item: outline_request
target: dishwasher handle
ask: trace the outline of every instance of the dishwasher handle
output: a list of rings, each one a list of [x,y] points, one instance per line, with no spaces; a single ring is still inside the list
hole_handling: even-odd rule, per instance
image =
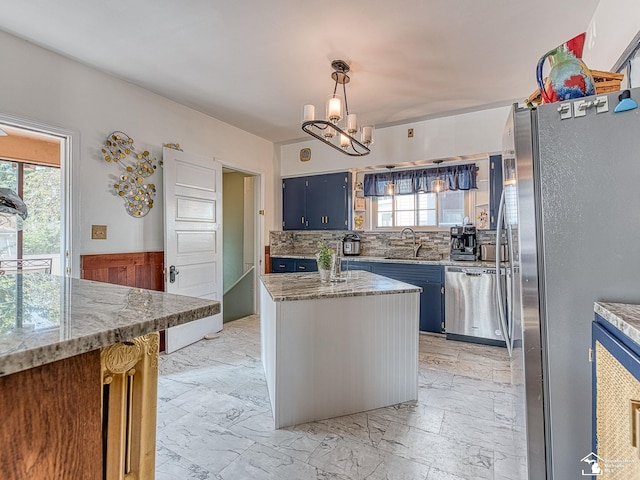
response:
[[[495,268],[473,267],[449,266],[445,267],[445,273],[461,273],[465,274],[469,276],[479,276],[488,274],[495,275]],[[501,269],[501,272],[505,269]]]

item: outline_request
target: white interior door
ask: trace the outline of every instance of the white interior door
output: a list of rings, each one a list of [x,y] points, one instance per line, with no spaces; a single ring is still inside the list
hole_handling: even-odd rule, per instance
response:
[[[169,148],[163,148],[163,188],[164,192],[165,292],[222,301],[222,166],[211,158],[197,156]],[[165,345],[167,354],[201,339],[207,334],[220,331],[222,327],[222,311],[218,314],[166,330]]]

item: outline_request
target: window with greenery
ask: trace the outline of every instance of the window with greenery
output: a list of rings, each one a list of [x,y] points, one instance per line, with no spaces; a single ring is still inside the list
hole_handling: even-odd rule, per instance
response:
[[[28,216],[26,220],[22,220],[11,214],[0,213],[0,259],[14,259],[32,257],[50,257],[59,255],[61,246],[61,217],[60,213],[61,197],[61,181],[60,168],[0,160],[0,186],[10,189],[18,193],[28,207]]]

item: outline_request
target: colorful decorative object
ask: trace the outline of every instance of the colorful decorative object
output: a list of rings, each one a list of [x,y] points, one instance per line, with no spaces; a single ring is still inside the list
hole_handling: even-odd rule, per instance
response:
[[[153,174],[157,168],[156,161],[146,150],[142,153],[136,152],[133,146],[134,140],[123,132],[115,131],[109,135],[105,141],[105,147],[101,151],[106,162],[112,162],[117,164],[123,172],[113,186],[117,195],[124,199],[126,212],[133,217],[144,217],[153,206],[153,198],[157,192],[154,183],[145,184],[143,180]]]
[[[356,230],[362,230],[363,228],[364,223],[364,219],[363,215],[356,215],[354,219],[354,225]]]
[[[477,228],[482,229],[487,229],[488,213],[486,209],[482,209],[476,216],[476,218],[479,222],[477,226]]]
[[[550,103],[592,95],[596,93],[592,74],[581,59],[586,34],[584,32],[543,55],[537,64],[536,77],[544,103]],[[543,81],[543,70],[544,62],[548,58],[551,65],[551,70],[547,79]]]

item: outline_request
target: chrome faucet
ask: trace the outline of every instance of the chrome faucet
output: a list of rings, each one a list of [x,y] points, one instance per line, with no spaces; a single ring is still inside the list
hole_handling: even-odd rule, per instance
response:
[[[413,254],[414,258],[417,257],[419,249],[420,249],[422,245],[421,242],[416,245],[416,237],[415,232],[412,228],[408,227],[405,227],[401,232],[401,238],[403,238],[405,233],[406,232],[410,232],[412,236],[413,246]]]

